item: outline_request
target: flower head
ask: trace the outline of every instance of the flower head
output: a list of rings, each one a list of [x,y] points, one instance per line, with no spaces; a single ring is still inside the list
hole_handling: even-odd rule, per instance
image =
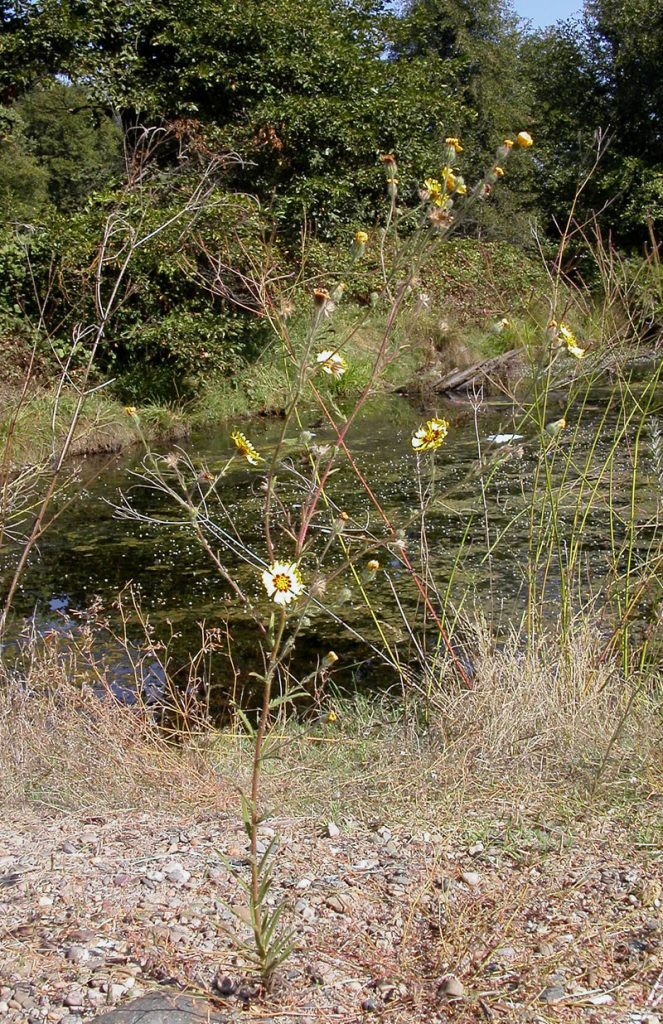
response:
[[[457,180],[455,175],[450,167],[444,167],[442,170],[442,176],[445,187],[448,191],[452,191],[456,186]]]
[[[392,168],[395,170],[396,164],[396,160],[394,154],[380,154],[380,160],[385,166],[387,173],[393,173]]]
[[[432,178],[426,178],[423,183],[423,188],[433,196],[435,193],[440,194],[442,189],[440,182],[436,179]]]
[[[447,228],[452,224],[454,219],[453,216],[446,207],[442,208],[436,208],[430,211],[428,218],[433,228],[441,231]]]
[[[530,134],[526,131],[522,131],[517,134],[516,140],[516,144],[522,148],[530,148],[533,144],[533,140]]]
[[[303,590],[302,579],[296,562],[288,563],[276,561],[266,570],[262,574],[262,581],[268,595],[277,604],[285,606],[302,594]]]
[[[577,359],[583,359],[586,353],[586,350],[576,344],[567,344],[567,353]]]
[[[458,137],[447,137],[445,140],[446,145],[453,149],[457,154],[463,152],[463,148],[459,141]]]
[[[125,406],[124,409],[125,414],[133,418],[136,418],[138,414],[137,408],[134,406]]]
[[[560,419],[553,421],[546,425],[545,429],[548,434],[554,437],[567,427],[567,421],[565,417],[560,418]]]
[[[432,418],[420,427],[413,435],[411,440],[412,448],[418,451],[425,451],[437,449],[444,441],[448,432],[448,422],[444,419]]]
[[[465,182],[460,178],[458,178],[455,190],[456,194],[461,195],[467,195],[467,186]]]
[[[372,559],[367,562],[367,567],[366,565],[367,570],[371,573],[375,573],[379,570],[380,566],[379,560]]]
[[[329,350],[323,350],[316,357],[316,361],[326,373],[338,379],[343,376],[348,368],[348,364],[346,360],[340,353]]]
[[[328,290],[324,288],[315,288],[313,292],[313,297],[315,305],[323,307],[332,299]]]
[[[333,710],[331,710],[327,713],[326,720],[330,725],[336,723],[337,719],[337,713]]]
[[[235,431],[231,434],[231,438],[235,444],[241,456],[245,458],[250,465],[256,465],[263,460],[255,448],[242,432]]]
[[[496,177],[500,178],[504,176],[505,172],[503,168],[499,166],[495,166],[493,169],[494,173]]]
[[[508,138],[505,138],[507,139],[504,139],[502,145],[506,150],[510,150],[513,147],[514,143],[512,139]]]

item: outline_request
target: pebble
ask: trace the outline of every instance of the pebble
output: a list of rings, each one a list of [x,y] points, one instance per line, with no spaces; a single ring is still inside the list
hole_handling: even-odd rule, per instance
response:
[[[614,1003],[613,997],[608,993],[596,993],[588,998],[588,1000],[593,1006],[610,1005]]]
[[[353,906],[353,899],[348,895],[340,893],[330,896],[325,902],[326,906],[337,914],[345,914],[349,913]]]
[[[450,999],[460,999],[464,997],[465,991],[463,984],[455,975],[449,975],[441,980],[438,986],[438,991],[443,995]]]
[[[91,953],[85,946],[79,945],[73,945],[66,948],[64,955],[67,960],[76,963],[83,963],[90,959]]]
[[[182,885],[186,883],[190,880],[191,876],[190,872],[185,869],[182,864],[176,861],[173,861],[166,865],[164,869],[165,878],[169,881],[175,884]]]
[[[468,854],[471,856],[475,856],[484,851],[484,844],[480,841],[478,841],[468,848]]]
[[[552,985],[544,989],[540,995],[539,1000],[546,1003],[551,1004],[558,1002],[565,998],[566,992],[563,986],[559,985]]]
[[[479,885],[481,876],[476,872],[470,871],[468,872],[462,872],[461,877],[463,881],[471,887],[475,887]]]
[[[72,988],[66,995],[63,1001],[64,1005],[71,1008],[81,1008],[84,1006],[85,998],[83,991],[79,988]]]
[[[333,822],[329,822],[326,827],[327,836],[330,838],[334,838],[340,836],[340,830],[338,826]]]

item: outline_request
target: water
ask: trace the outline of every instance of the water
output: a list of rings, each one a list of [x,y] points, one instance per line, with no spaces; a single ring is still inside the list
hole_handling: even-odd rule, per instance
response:
[[[119,519],[116,508],[122,491],[143,515],[171,521],[181,518],[170,500],[142,486],[133,474],[140,470],[139,451],[118,457],[87,460],[79,466],[83,488],[78,499],[56,522],[31,557],[14,607],[19,616],[32,616],[39,630],[80,630],[80,615],[94,604],[108,619],[110,630],[92,624],[103,663],[109,663],[122,696],[131,696],[135,664],[145,646],[144,631],[135,618],[138,605],[157,642],[167,644],[168,670],[183,681],[190,671],[190,656],[200,649],[202,630],[219,630],[197,671],[216,691],[218,704],[231,689],[236,693],[251,685],[251,672],[260,668],[259,639],[254,622],[230,598],[230,591],[185,525],[161,525]],[[425,534],[432,576],[443,599],[449,577],[454,576],[452,599],[476,605],[493,621],[510,622],[522,616],[527,594],[528,499],[540,450],[537,436],[520,427],[523,438],[501,445],[487,438],[515,431],[508,408],[486,407],[476,419],[470,405],[440,404],[426,411],[397,396],[369,402],[354,424],[347,440],[358,464],[395,527],[404,527],[411,559],[419,570],[419,488],[430,480],[431,456],[421,459],[421,482],[410,443],[412,431],[432,413],[443,415],[451,422],[446,444],[434,455],[437,501],[427,514]],[[338,678],[342,684],[383,685],[396,679],[357,637],[317,609],[311,609],[295,649],[295,670],[306,675],[330,647],[341,655]],[[407,660],[413,653],[398,603],[411,621],[421,616],[421,600],[394,553],[384,548],[365,556],[379,559],[383,571],[365,585],[387,622],[389,644],[401,645]],[[266,557],[261,515],[264,499],[262,472],[237,459],[219,485],[219,495],[243,539],[262,558]],[[340,457],[329,490],[337,506],[385,540],[387,534],[346,460]],[[330,583],[324,599],[339,618],[380,647],[381,643],[356,584],[347,572]],[[585,526],[583,545],[592,560],[587,572],[587,586],[598,585],[611,557],[608,506],[598,503]],[[182,446],[196,463],[217,472],[234,452],[227,424],[222,429],[194,435]],[[585,414],[567,479],[570,497],[566,528],[570,526],[574,504],[573,493],[584,470],[584,453],[592,439],[600,405]],[[223,552],[224,559],[252,600],[268,609],[258,571]],[[282,427],[279,420],[256,420],[245,428],[253,443],[268,458]],[[477,434],[487,466],[484,477],[499,460],[486,491],[491,546],[506,531],[488,558],[484,504],[478,470]],[[279,470],[286,508],[296,525],[302,495]],[[147,658],[145,684],[157,696],[163,673],[158,658]],[[653,512],[657,491],[653,465],[649,477],[645,458],[642,477],[645,505]],[[306,473],[303,449],[296,443],[298,427],[289,431],[292,466]],[[627,445],[614,463],[617,488],[630,477]],[[302,425],[314,433],[316,445],[330,443],[333,434],[311,417]],[[608,453],[612,432],[607,428],[594,456],[597,467]],[[293,548],[276,530],[276,554],[287,558]],[[554,570],[548,581],[548,598],[554,603],[559,592]],[[122,653],[111,632],[126,634],[130,648]],[[301,564],[306,583],[314,576],[312,558]],[[322,539],[331,520],[324,515],[315,525]],[[549,457],[556,480],[563,461]],[[124,621],[116,603],[123,592]],[[325,572],[340,561],[334,552]],[[623,502],[628,505],[627,486],[622,484]],[[551,420],[562,413],[551,408]]]

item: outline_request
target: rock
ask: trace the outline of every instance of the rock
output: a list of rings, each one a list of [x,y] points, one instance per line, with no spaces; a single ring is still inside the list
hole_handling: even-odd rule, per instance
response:
[[[471,871],[466,872],[462,872],[461,879],[467,884],[472,887],[478,886],[480,882],[480,877],[479,873]]]
[[[64,954],[65,958],[71,962],[76,963],[83,963],[90,959],[90,951],[84,946],[76,944],[66,948]]]
[[[13,995],[12,1001],[18,1005],[22,1009],[28,1011],[36,1009],[38,1005],[37,1000],[30,994],[19,989],[17,989]]]
[[[182,864],[176,861],[174,861],[167,864],[164,869],[164,874],[167,880],[175,884],[182,885],[187,883],[191,879],[191,874],[184,868]]]
[[[42,896],[39,898],[38,905],[41,907],[49,907],[53,905],[54,901],[53,897],[47,896]]]
[[[610,1005],[614,1003],[613,997],[608,993],[596,993],[588,997],[588,1000],[593,1006]]]
[[[378,1010],[379,1006],[378,1000],[373,997],[368,997],[362,1001],[361,1007],[363,1011],[370,1012],[374,1012]]]
[[[438,992],[442,995],[449,999],[460,999],[464,997],[465,991],[463,984],[455,975],[450,975],[440,980],[438,987]]]
[[[63,1001],[64,1005],[70,1008],[79,1009],[84,1006],[85,998],[83,990],[78,987],[74,987],[68,992]]]
[[[213,983],[213,989],[221,995],[225,997],[232,995],[235,990],[235,985],[231,978],[225,975],[218,973],[215,977]]]
[[[561,985],[551,985],[544,989],[540,995],[539,1000],[546,1003],[551,1004],[558,1002],[565,998],[566,994],[565,988]]]
[[[334,838],[340,836],[340,830],[338,826],[333,822],[329,822],[326,827],[327,836],[330,838]]]
[[[74,844],[69,841],[65,841],[61,846],[61,850],[66,854],[70,855],[76,853],[76,848]]]
[[[471,856],[475,856],[484,851],[484,844],[480,841],[478,841],[468,848],[468,854]]]
[[[347,914],[352,909],[353,901],[349,895],[345,894],[334,894],[325,901],[326,906],[337,914]]]
[[[145,995],[111,1011],[94,1018],[94,1024],[194,1024],[199,1021],[208,1024],[226,1024],[227,1018],[216,1011],[210,1002],[204,999],[197,999],[177,993],[158,992]]]

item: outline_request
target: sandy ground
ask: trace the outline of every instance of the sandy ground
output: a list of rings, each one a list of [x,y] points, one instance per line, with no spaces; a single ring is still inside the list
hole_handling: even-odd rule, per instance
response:
[[[42,1021],[82,1024],[106,1008],[165,985],[211,994],[230,1020],[357,1021],[576,1021],[656,1024],[663,1019],[663,866],[658,851],[632,843],[608,820],[592,826],[566,848],[563,836],[547,835],[545,843],[516,850],[506,834],[468,848],[454,848],[440,831],[399,832],[385,824],[369,831],[307,821],[271,819],[262,826],[263,843],[278,834],[273,899],[287,898],[296,947],[267,994],[252,983],[229,933],[248,935],[243,922],[245,899],[227,864],[247,878],[246,838],[234,819],[208,815],[176,820],[149,813],[83,817],[33,809],[5,814],[0,830],[0,1019],[7,1024]]]

